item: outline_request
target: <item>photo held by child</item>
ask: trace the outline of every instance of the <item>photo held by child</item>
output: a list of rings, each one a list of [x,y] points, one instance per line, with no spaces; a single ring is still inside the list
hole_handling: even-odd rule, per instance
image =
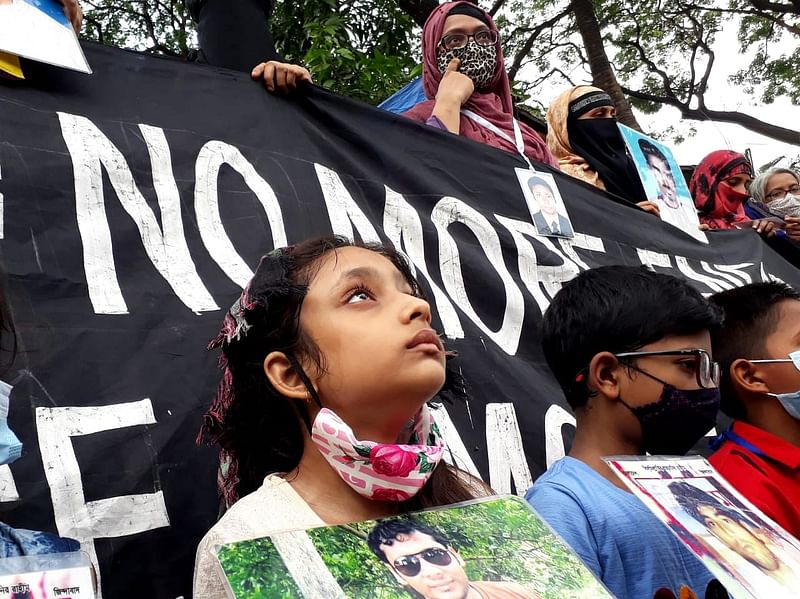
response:
[[[712,345],[721,367],[721,411],[733,419],[732,425],[711,444],[716,450],[710,459],[711,464],[741,493],[768,516],[796,538],[800,538],[800,392],[800,293],[783,283],[768,282],[752,284],[713,295],[710,300],[725,310],[724,326],[712,333]]]
[[[710,332],[722,322],[721,310],[708,302],[685,281],[641,267],[609,266],[584,271],[561,288],[543,317],[542,343],[545,357],[576,416],[576,432],[569,455],[553,463],[528,492],[525,498],[619,599],[652,598],[661,588],[678,595],[684,586],[703,598],[713,577],[701,562],[629,491],[601,458],[613,455],[684,454],[715,425],[719,402],[718,369],[712,360]]]
[[[262,259],[254,276],[226,317],[221,331],[209,347],[221,347],[224,372],[214,403],[206,414],[200,436],[221,446],[220,488],[228,510],[202,540],[197,550],[193,596],[197,599],[226,597],[221,573],[215,562],[214,548],[221,544],[294,529],[379,518],[411,510],[450,504],[490,494],[491,490],[478,480],[444,462],[445,445],[427,402],[463,399],[463,385],[446,361],[450,355],[431,326],[431,310],[405,259],[392,248],[352,243],[344,238],[331,236],[307,241],[274,251]]]

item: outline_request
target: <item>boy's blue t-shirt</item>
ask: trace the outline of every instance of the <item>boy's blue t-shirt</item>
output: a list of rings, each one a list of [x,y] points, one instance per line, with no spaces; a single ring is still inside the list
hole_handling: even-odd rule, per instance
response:
[[[669,588],[677,595],[682,584],[690,587],[699,597],[703,597],[712,575],[694,555],[632,494],[617,487],[587,465],[574,458],[566,457],[553,464],[535,483],[526,495],[527,501],[578,555],[589,568],[618,599],[651,599],[659,588]]]

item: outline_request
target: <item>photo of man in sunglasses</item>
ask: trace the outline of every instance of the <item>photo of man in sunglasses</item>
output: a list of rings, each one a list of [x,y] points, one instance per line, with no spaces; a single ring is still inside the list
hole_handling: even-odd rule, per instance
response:
[[[416,596],[426,599],[540,599],[537,595],[515,582],[497,581],[470,581],[465,568],[465,561],[442,533],[417,521],[409,519],[382,520],[372,529],[367,540],[370,548],[377,557],[386,564],[397,581],[405,586]]]

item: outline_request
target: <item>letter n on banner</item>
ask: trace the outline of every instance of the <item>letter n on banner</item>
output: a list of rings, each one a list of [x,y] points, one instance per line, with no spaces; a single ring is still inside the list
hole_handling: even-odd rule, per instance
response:
[[[489,469],[490,486],[499,494],[507,494],[512,492],[511,485],[512,478],[517,495],[522,495],[530,488],[533,482],[523,448],[520,430],[515,412],[514,405],[510,403],[491,403],[486,405],[486,434]]]
[[[215,311],[219,309],[198,275],[186,241],[181,213],[179,194],[172,171],[170,152],[163,131],[159,128],[140,125],[140,130],[146,142],[152,165],[153,183],[157,196],[163,227],[159,226],[156,216],[139,190],[124,156],[88,118],[64,113],[58,113],[64,139],[72,159],[75,182],[76,213],[84,251],[84,265],[91,302],[97,314],[125,314],[128,310],[117,277],[110,226],[106,215],[102,172],[103,167],[122,206],[135,222],[145,250],[152,263],[184,304],[194,312]]]
[[[89,502],[85,500],[80,468],[70,438],[109,430],[156,423],[150,399],[145,397],[142,401],[96,407],[36,408],[37,433],[46,477],[50,488],[56,524],[60,535],[78,540],[93,562],[98,578],[98,590],[100,587],[100,575],[94,539],[130,535],[170,525],[162,490],[149,494],[120,496]],[[97,597],[101,599],[101,590]]]

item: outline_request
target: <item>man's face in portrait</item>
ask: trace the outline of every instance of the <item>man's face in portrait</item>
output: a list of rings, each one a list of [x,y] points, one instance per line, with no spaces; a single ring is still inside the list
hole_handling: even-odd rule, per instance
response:
[[[659,193],[664,202],[671,208],[678,208],[679,204],[676,193],[676,184],[671,170],[667,162],[659,157],[652,155],[647,155],[647,163],[655,179],[659,189]]]
[[[546,185],[535,184],[530,186],[531,193],[539,206],[542,213],[550,217],[555,217],[557,214],[557,205],[553,193]]]
[[[446,547],[436,541],[431,536],[417,531],[407,534],[399,535],[391,545],[380,545],[389,566],[398,581],[414,590],[426,599],[464,599],[470,593],[469,580],[463,566],[464,562],[452,547]]]

